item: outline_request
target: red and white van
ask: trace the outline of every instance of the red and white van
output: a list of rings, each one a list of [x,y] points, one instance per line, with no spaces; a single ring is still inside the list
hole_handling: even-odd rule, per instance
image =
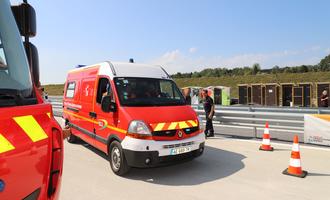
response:
[[[72,133],[67,141],[72,142],[79,138],[109,155],[110,166],[115,174],[122,175],[128,171],[130,167],[150,167],[199,156],[203,153],[205,138],[204,134],[200,127],[200,123],[194,110],[186,104],[182,93],[164,69],[158,66],[130,63],[120,63],[105,62],[94,65],[79,67],[69,72],[65,85],[63,105],[63,116],[67,124],[71,127]]]

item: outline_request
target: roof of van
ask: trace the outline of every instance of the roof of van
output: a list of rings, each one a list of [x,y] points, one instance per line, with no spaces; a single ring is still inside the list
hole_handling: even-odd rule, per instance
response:
[[[136,77],[155,78],[170,79],[170,77],[166,71],[160,66],[147,64],[128,63],[122,62],[114,62],[106,61],[108,62],[104,62],[87,66],[82,67],[69,71],[72,73],[83,71],[94,68],[99,67],[98,71],[98,75],[105,75],[110,76],[111,79],[115,77]]]

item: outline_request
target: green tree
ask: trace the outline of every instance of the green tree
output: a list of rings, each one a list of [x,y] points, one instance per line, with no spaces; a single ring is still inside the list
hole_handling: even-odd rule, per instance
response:
[[[260,65],[258,63],[254,63],[256,64],[253,64],[252,69],[252,74],[255,75],[259,73],[261,69]]]
[[[320,61],[319,66],[320,71],[330,71],[330,55],[327,56]]]
[[[304,73],[309,71],[308,67],[305,65],[301,65],[299,68],[299,72]]]
[[[276,65],[276,66],[273,67],[271,71],[272,74],[276,74],[280,72],[280,67]]]

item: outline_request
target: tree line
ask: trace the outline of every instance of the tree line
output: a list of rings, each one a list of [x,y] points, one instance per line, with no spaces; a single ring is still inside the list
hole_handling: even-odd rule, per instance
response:
[[[324,58],[316,65],[307,65],[295,66],[287,67],[289,66],[283,67],[275,66],[269,69],[261,69],[260,64],[256,63],[251,66],[252,67],[247,66],[243,67],[238,67],[230,69],[224,67],[214,68],[206,68],[199,72],[182,73],[178,72],[178,73],[172,75],[172,78],[187,78],[210,77],[234,76],[254,75],[259,74],[267,74],[290,73],[298,73],[315,72],[330,71],[330,54]]]

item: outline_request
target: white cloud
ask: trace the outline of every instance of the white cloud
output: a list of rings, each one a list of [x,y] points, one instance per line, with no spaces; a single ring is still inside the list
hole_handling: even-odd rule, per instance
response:
[[[328,48],[324,51],[328,54],[330,54],[330,48]]]
[[[189,49],[189,53],[193,53],[197,52],[198,49],[196,47],[192,47],[190,48]]]
[[[178,49],[171,51],[167,52],[158,58],[153,59],[149,63],[161,65],[165,67],[167,71],[171,74],[179,72],[188,72],[199,71],[205,68],[209,67],[213,68],[218,67],[225,67],[229,68],[249,66],[253,65],[255,63],[259,63],[262,68],[269,68],[278,65],[282,67],[287,66],[292,66],[306,64],[317,64],[323,56],[325,50],[318,46],[308,48],[301,50],[285,50],[278,52],[263,53],[247,54],[243,54],[226,57],[220,55],[211,57],[205,56],[197,56],[189,54],[185,54]],[[330,48],[326,50],[330,52]],[[191,52],[189,48],[189,53]]]

